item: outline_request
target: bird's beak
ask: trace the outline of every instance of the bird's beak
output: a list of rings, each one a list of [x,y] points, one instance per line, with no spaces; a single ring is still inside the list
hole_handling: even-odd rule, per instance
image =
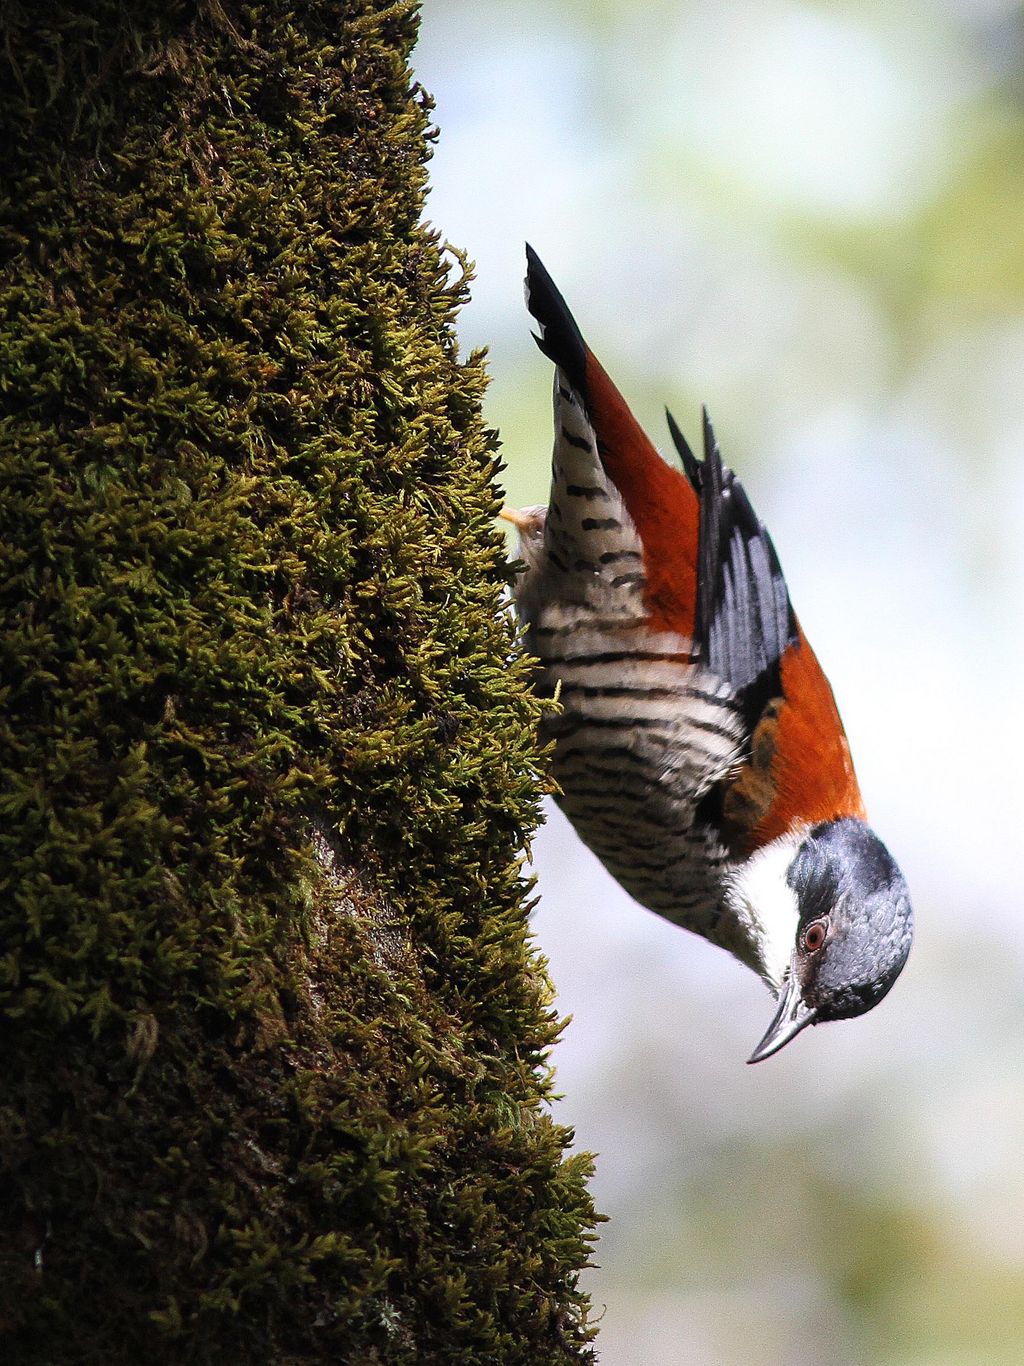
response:
[[[813,1022],[816,1012],[814,1007],[806,1005],[802,998],[799,979],[791,970],[780,993],[777,1011],[765,1034],[749,1059],[748,1063],[757,1063],[777,1052],[805,1027]]]

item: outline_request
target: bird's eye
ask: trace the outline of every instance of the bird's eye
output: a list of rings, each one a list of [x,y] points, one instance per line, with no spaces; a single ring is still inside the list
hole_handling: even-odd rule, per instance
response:
[[[808,953],[814,953],[821,949],[825,941],[828,922],[823,918],[813,921],[807,925],[801,937],[801,948]]]

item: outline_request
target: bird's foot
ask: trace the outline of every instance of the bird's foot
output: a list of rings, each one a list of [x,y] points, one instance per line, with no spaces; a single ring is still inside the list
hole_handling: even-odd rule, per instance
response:
[[[522,511],[507,505],[503,505],[498,514],[500,518],[515,526],[521,534],[534,529],[536,525],[536,511]]]

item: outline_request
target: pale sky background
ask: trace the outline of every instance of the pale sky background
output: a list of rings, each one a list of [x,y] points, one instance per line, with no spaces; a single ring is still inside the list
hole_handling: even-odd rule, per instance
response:
[[[477,283],[459,324],[462,347],[489,346],[492,383],[484,411],[503,438],[510,501],[545,502],[550,452],[550,367],[531,342],[521,288],[524,239],[540,252],[595,350],[663,451],[666,402],[694,442],[706,401],[723,449],[773,533],[799,616],[836,690],[873,823],[905,870],[918,912],[915,952],[890,998],[864,1018],[808,1031],[777,1057],[754,1068],[743,1064],[773,1012],[764,986],[724,954],[631,903],[552,809],[533,850],[541,902],[534,929],[571,1023],[556,1053],[560,1121],[575,1125],[579,1147],[599,1153],[593,1192],[607,1223],[587,1283],[602,1321],[597,1345],[602,1366],[822,1366],[1020,1362],[1024,1337],[1024,961],[1020,707],[1024,578],[1024,27],[1019,6],[1001,0],[804,4],[778,0],[624,4],[425,0],[415,73],[436,98],[439,128],[427,217],[477,262]]]

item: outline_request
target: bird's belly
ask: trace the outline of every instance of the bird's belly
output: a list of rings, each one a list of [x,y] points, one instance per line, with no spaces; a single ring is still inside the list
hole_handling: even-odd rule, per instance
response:
[[[558,698],[559,710],[548,714],[544,724],[545,738],[554,740],[553,773],[563,793],[559,802],[582,839],[635,899],[677,923],[737,952],[733,926],[723,923],[722,878],[725,853],[694,815],[700,799],[735,764],[742,744],[739,712],[729,690],[692,661],[690,642],[677,634],[650,631],[643,617],[623,612],[605,613],[583,605],[549,604],[532,621],[527,643],[542,663],[541,691]]]

